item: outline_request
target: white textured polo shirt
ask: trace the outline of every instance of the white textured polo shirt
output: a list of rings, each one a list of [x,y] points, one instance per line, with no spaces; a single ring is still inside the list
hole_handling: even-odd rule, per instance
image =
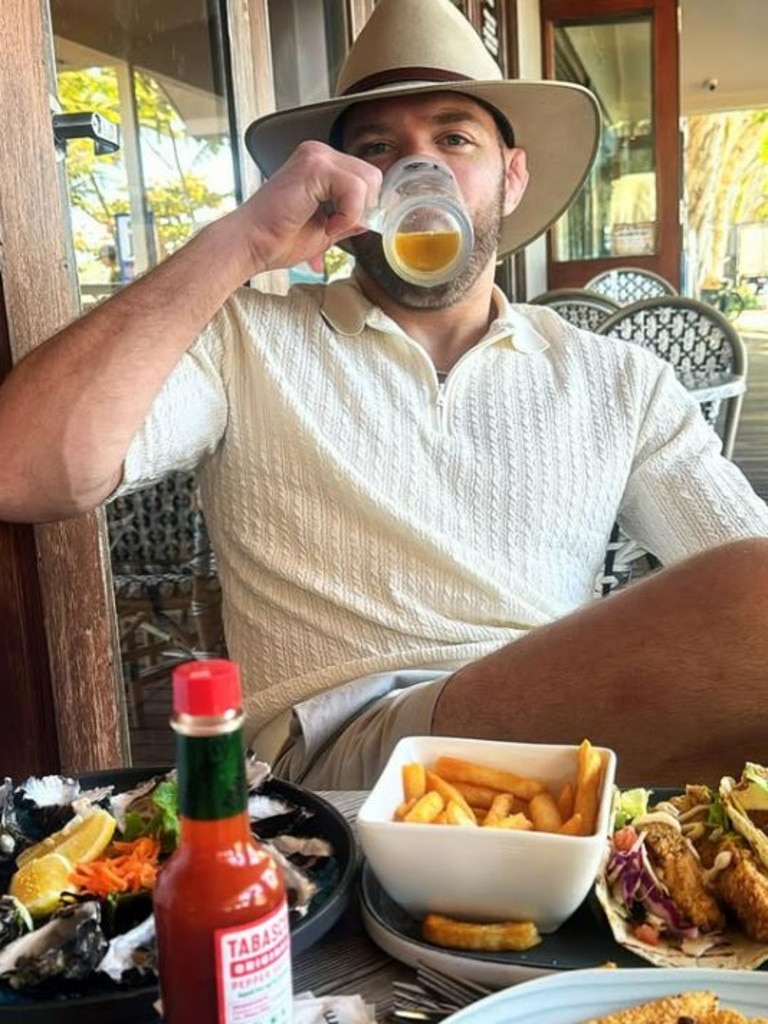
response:
[[[719,455],[719,441],[668,365],[636,345],[579,331],[545,306],[513,306],[496,290],[497,317],[486,336],[462,357],[441,386],[427,352],[362,295],[352,280],[327,286],[302,286],[281,297],[243,288],[234,294],[176,366],[129,451],[121,493],[147,485],[172,469],[196,467],[224,596],[224,619],[229,653],[242,667],[250,732],[295,703],[348,680],[394,668],[456,668],[589,601],[616,515],[628,534],[668,563],[728,539],[768,533],[768,511],[737,468]]]

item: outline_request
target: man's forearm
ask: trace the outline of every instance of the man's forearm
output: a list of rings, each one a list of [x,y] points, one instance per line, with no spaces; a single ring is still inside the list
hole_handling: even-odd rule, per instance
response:
[[[361,230],[364,211],[377,201],[382,172],[358,159],[316,142],[302,143],[279,171],[242,206],[208,228],[158,268],[34,350],[15,369],[0,389],[0,520],[39,521],[62,518],[93,507],[107,496],[119,481],[124,457],[160,388],[182,354],[238,284],[262,271],[292,266]]]
[[[119,483],[123,459],[152,402],[176,362],[230,294],[256,270],[229,217],[203,230],[193,241],[153,271],[41,345],[23,359],[0,388],[0,519],[38,521],[62,518],[95,506]]]

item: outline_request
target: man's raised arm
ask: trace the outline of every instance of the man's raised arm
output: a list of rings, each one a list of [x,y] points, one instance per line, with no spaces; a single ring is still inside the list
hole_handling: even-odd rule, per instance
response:
[[[355,158],[337,152],[318,142],[303,143],[275,176],[238,209],[205,229],[161,265],[36,348],[18,364],[0,388],[0,520],[41,521],[64,518],[94,507],[111,493],[120,480],[125,454],[160,388],[180,357],[236,287],[265,270],[288,267],[316,254],[358,230],[364,208],[375,203],[381,179],[380,171]]]

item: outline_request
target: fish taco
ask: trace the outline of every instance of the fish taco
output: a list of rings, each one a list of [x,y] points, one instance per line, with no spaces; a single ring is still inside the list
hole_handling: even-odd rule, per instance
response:
[[[614,809],[614,827],[595,891],[618,942],[657,966],[703,966],[754,969],[768,959],[768,768],[747,762],[739,780],[725,776],[715,790],[705,785],[688,785],[681,794],[654,802],[652,790],[635,789],[617,793]]]

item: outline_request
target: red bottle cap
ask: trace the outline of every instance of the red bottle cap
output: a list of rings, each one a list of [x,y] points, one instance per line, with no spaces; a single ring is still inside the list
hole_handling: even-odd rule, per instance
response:
[[[239,670],[237,663],[222,659],[213,659],[205,661],[192,661],[176,667],[173,672],[173,709],[176,714],[206,717],[220,716],[231,710],[239,710],[242,705],[242,697]]]

